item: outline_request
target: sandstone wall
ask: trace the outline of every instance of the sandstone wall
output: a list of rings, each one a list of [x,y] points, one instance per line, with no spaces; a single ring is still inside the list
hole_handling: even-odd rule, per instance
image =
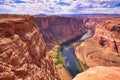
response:
[[[55,67],[52,60],[50,56],[46,55],[46,45],[41,35],[39,30],[32,20],[28,19],[21,18],[21,19],[2,19],[4,18],[0,19],[0,80],[60,80],[58,75],[57,75]]]
[[[75,37],[81,35],[86,32],[85,24],[85,20],[81,18],[77,19],[78,18],[61,17],[55,16],[48,16],[44,17],[35,17],[35,21],[40,29],[44,39],[47,44],[48,47],[51,47],[53,45],[59,44],[58,45],[67,40]]]
[[[83,65],[87,65],[88,67],[101,66],[120,66],[120,18],[115,18],[109,17],[111,18],[106,18],[102,23],[97,25],[94,36],[92,38],[88,39],[85,40],[81,45],[76,48],[76,54],[78,58],[83,64]]]

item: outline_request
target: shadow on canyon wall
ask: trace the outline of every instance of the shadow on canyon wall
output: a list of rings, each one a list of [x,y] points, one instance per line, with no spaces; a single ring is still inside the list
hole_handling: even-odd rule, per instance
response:
[[[68,40],[74,41],[78,36],[78,38],[84,34],[85,33],[86,33],[88,28],[93,29],[94,29],[97,24],[101,22],[101,17],[100,19],[98,18],[93,18],[95,17],[91,18],[87,17],[81,18],[71,17],[67,17],[51,16],[44,16],[42,17],[36,16],[34,19],[36,23],[40,29],[42,35],[46,43],[48,48],[50,49],[48,50],[53,49],[51,48],[55,45],[65,44],[63,43]]]

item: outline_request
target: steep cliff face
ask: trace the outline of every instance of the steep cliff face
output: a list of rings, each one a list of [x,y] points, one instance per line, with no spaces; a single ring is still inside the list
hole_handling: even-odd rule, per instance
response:
[[[98,66],[100,67],[95,67],[91,68],[86,71],[82,73],[77,75],[73,80],[110,80],[114,79],[115,80],[119,80],[120,78],[120,74],[119,76],[120,72],[120,68],[118,67],[108,67]]]
[[[39,30],[32,20],[28,19],[20,18],[13,18],[9,19],[5,18],[6,19],[2,18],[0,20],[0,80],[60,80],[56,72],[56,70],[52,60],[47,54],[46,56],[46,45],[41,35]]]
[[[40,29],[44,39],[48,46],[50,47],[51,45],[60,44],[66,40],[70,39],[76,36],[81,35],[86,32],[85,24],[85,20],[81,18],[77,19],[78,18],[61,17],[55,16],[48,16],[46,17],[35,17],[35,21]]]
[[[92,38],[88,39],[85,40],[80,46],[76,48],[76,54],[78,58],[83,64],[83,65],[87,65],[88,67],[101,66],[120,66],[120,18],[106,18],[102,23],[97,25],[95,32],[95,34]]]

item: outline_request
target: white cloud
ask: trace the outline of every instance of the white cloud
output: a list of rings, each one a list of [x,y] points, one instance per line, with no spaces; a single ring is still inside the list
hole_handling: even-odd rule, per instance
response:
[[[100,14],[98,13],[107,14],[118,14],[119,13],[120,15],[119,11],[120,9],[118,8],[87,8],[78,12],[80,13],[84,13],[93,14],[91,13]]]
[[[113,14],[117,13],[115,14],[120,14],[120,8],[116,6],[112,8],[109,8],[113,5],[120,2],[119,0],[73,0],[75,1],[71,0],[56,0],[58,1],[54,0],[20,0],[26,3],[16,3],[12,1],[16,1],[14,0],[4,0],[5,2],[5,4],[0,4],[0,8],[1,10],[5,9],[3,10],[7,10],[9,11],[5,13],[23,14],[41,14],[39,13],[48,14],[66,14],[77,13],[88,14],[92,13],[90,14],[99,13]],[[69,4],[70,5],[65,5],[63,6],[59,4],[58,5],[59,1],[64,2]],[[14,3],[9,3],[9,2],[13,2]],[[3,12],[1,11],[0,11],[1,14]]]

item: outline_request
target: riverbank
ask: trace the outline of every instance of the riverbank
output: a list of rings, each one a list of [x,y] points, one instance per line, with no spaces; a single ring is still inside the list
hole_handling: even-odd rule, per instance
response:
[[[88,32],[87,32],[81,36],[77,36],[77,37],[71,39],[64,42],[60,45],[55,45],[48,53],[52,56],[53,60],[56,65],[57,70],[62,80],[72,80],[72,76],[73,77],[79,73],[85,71],[87,68],[88,70],[88,67],[82,63],[81,64],[79,60],[78,62],[75,52],[75,51],[74,49],[83,42],[84,42],[85,39],[92,37],[92,36],[94,33],[94,31],[92,30],[88,30]],[[64,46],[64,51],[62,49]],[[70,47],[71,45],[71,49]],[[62,53],[64,52],[64,54]],[[66,59],[67,57],[67,61]]]
[[[58,45],[56,45],[47,53],[50,54],[53,59],[54,62],[58,73],[61,79],[62,80],[72,80],[72,77],[71,76],[67,71],[63,65],[63,59],[60,55],[59,50],[60,46]]]

